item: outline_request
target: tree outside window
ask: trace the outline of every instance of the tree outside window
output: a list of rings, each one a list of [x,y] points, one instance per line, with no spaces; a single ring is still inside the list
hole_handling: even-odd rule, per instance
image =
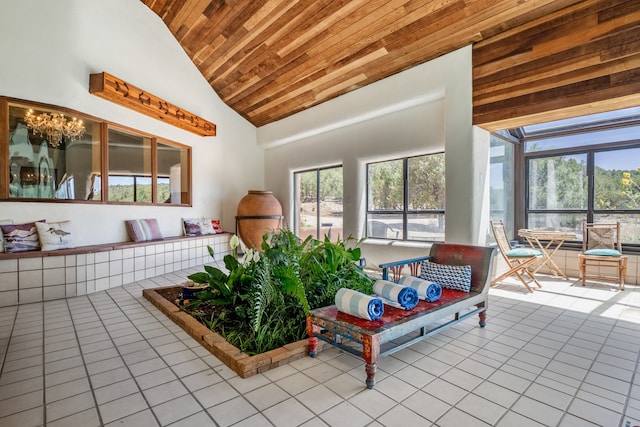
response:
[[[594,152],[594,220],[601,222],[621,222],[621,235],[623,243],[632,244],[640,244],[640,159],[640,147]]]
[[[433,154],[367,164],[367,237],[371,238],[424,241],[444,241],[445,186],[444,163],[444,153]]]
[[[337,167],[322,168],[294,173],[295,198],[294,203],[295,207],[294,228],[296,235],[303,239],[310,236],[316,239],[322,239],[326,237],[335,242],[338,238],[343,239],[343,168]]]
[[[623,244],[640,244],[640,169],[634,166],[640,156],[640,147],[612,149],[591,149],[581,153],[530,158],[527,161],[528,191],[526,225],[529,228],[571,231],[581,237],[583,221],[606,223],[621,222]]]

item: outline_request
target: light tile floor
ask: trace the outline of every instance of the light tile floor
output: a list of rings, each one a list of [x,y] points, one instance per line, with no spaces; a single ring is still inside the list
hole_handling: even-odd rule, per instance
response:
[[[141,289],[181,282],[190,271],[183,271],[90,295],[0,309],[0,426],[103,426],[348,426],[436,426],[445,427],[478,426],[522,427],[533,426],[601,426],[630,427],[640,425],[640,376],[638,372],[640,349],[640,287],[630,286],[622,293],[605,284],[582,285],[543,276],[543,288],[529,295],[517,284],[503,284],[491,290],[487,328],[479,329],[475,318],[464,321],[395,354],[380,359],[374,390],[364,388],[364,365],[358,358],[331,348],[320,353],[317,358],[305,358],[248,379],[241,379],[141,297]]]

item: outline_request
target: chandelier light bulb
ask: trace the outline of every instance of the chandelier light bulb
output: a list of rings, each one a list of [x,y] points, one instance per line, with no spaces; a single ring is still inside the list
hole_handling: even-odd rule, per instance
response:
[[[64,115],[60,113],[42,113],[36,116],[31,108],[25,114],[25,121],[28,128],[32,129],[34,133],[42,137],[46,138],[49,143],[54,147],[58,147],[61,143],[63,137],[71,140],[75,140],[79,138],[84,134],[85,130],[82,120],[77,120],[75,117],[70,120],[65,119]]]

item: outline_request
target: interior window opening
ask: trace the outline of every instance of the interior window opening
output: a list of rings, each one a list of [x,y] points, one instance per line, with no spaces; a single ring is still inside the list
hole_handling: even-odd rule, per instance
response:
[[[95,180],[101,175],[100,123],[86,118],[80,119],[70,117],[59,111],[45,108],[31,108],[27,105],[9,104],[9,199],[54,199],[77,200],[101,200],[100,191],[95,191]],[[79,126],[74,131],[70,126]]]
[[[0,199],[22,201],[61,200],[109,203],[132,203],[189,205],[191,201],[191,151],[189,147],[135,131],[121,128],[101,120],[74,113],[63,108],[0,97],[0,106],[6,106],[8,111],[8,138],[0,138],[0,148],[8,154],[1,163],[8,180],[1,180]]]

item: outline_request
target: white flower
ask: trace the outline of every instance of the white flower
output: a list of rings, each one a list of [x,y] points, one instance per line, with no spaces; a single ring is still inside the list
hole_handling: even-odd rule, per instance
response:
[[[232,250],[234,250],[239,246],[240,242],[240,241],[237,235],[233,235],[231,238],[229,243]]]
[[[253,260],[254,262],[258,262],[260,259],[260,253],[256,250],[255,252],[254,250],[253,256]]]
[[[242,264],[245,265],[249,264],[249,263],[252,259],[253,254],[251,249],[244,253]]]

